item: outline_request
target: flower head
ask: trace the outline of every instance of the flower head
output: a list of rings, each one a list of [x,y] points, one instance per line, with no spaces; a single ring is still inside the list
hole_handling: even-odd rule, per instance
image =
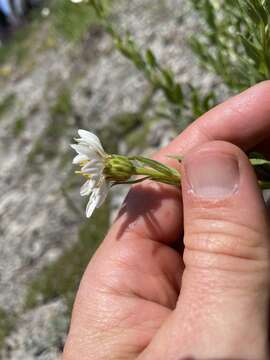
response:
[[[77,172],[87,178],[87,180],[81,188],[80,192],[81,196],[90,196],[86,210],[86,215],[89,219],[95,209],[101,206],[106,198],[108,193],[110,184],[104,173],[104,169],[106,165],[106,161],[110,155],[106,154],[98,137],[92,133],[84,130],[79,130],[78,133],[80,137],[76,139],[77,143],[70,146],[77,152],[77,156],[73,159],[73,163],[81,165],[81,170]]]
[[[75,173],[83,175],[87,180],[81,188],[80,192],[81,196],[90,196],[86,210],[86,215],[89,219],[95,209],[100,207],[106,198],[111,185],[120,184],[134,184],[148,179],[162,183],[179,186],[182,179],[176,170],[154,160],[139,156],[132,156],[110,155],[105,152],[101,143],[98,137],[92,133],[84,130],[78,130],[79,138],[75,139],[77,143],[70,146],[78,153],[72,163],[80,165],[81,169]]]

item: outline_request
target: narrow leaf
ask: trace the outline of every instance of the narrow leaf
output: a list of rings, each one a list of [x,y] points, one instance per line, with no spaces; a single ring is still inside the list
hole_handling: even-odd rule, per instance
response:
[[[173,75],[171,71],[167,69],[163,69],[162,72],[163,76],[168,87],[170,88],[174,86],[174,82]]]
[[[150,179],[150,178],[148,175],[147,177],[139,178],[141,179],[127,181],[123,182],[116,182],[112,183],[111,187],[112,186],[113,188],[113,186],[122,185],[130,185],[140,183],[146,180]]]
[[[261,17],[257,10],[254,7],[248,0],[245,0],[240,2],[242,8],[249,17],[256,23],[260,23],[261,19]]]
[[[183,157],[182,156],[174,155],[167,155],[168,158],[174,159],[180,162],[184,161],[183,160]]]
[[[260,64],[261,59],[260,56],[260,52],[253,43],[244,37],[245,36],[240,35],[240,36],[242,40],[243,45],[247,54],[251,59],[255,61],[256,64]]]
[[[154,160],[140,156],[135,156],[130,158],[132,160],[136,160],[145,164],[149,166],[158,171],[170,176],[170,175],[175,174],[176,169],[172,169],[163,164],[160,163]]]
[[[269,165],[270,163],[270,161],[269,161],[265,159],[258,159],[252,158],[254,159],[249,159],[251,164],[254,166],[258,166],[267,165],[265,164]]]
[[[267,12],[262,3],[262,0],[252,0],[252,2],[249,0],[250,3],[253,4],[254,7],[256,11],[257,11],[266,26],[268,23],[268,16]]]
[[[182,89],[180,85],[181,84],[176,84],[175,88],[174,89],[174,95],[176,102],[178,102],[181,106],[183,103],[184,98]]]
[[[155,56],[151,49],[148,49],[146,52],[146,60],[148,64],[152,67],[157,67],[157,61]]]
[[[270,0],[265,0],[264,2],[264,6],[266,10],[267,11],[269,16],[270,16]]]

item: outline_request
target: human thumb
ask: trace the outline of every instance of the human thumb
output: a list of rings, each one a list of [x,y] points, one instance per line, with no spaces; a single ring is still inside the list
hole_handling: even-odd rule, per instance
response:
[[[267,358],[267,342],[270,263],[269,256],[269,223],[265,206],[254,172],[245,154],[235,146],[225,142],[211,142],[190,153],[184,161],[183,194],[184,210],[185,247],[184,260],[186,268],[183,280],[182,292],[179,306],[187,319],[194,323],[192,347],[198,355],[228,358],[260,359]]]
[[[150,353],[157,359],[269,359],[268,344],[268,319],[270,266],[269,247],[269,223],[266,208],[253,170],[246,155],[234,145],[220,141],[207,143],[188,154],[184,159],[182,184],[184,215],[184,256],[185,270],[183,275],[181,292],[177,306],[171,317],[149,347]],[[156,354],[157,343],[161,344]]]

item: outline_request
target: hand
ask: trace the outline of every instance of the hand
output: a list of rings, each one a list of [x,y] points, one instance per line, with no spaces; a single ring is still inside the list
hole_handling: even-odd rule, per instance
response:
[[[169,154],[185,155],[182,169],[182,199],[180,191],[174,187],[147,182],[134,186],[127,197],[118,218],[90,263],[83,277],[74,307],[70,331],[64,353],[64,360],[118,360],[129,359],[152,360],[207,359],[268,359],[268,312],[270,283],[270,229],[267,211],[252,168],[243,150],[257,149],[269,153],[270,123],[270,82],[264,82],[218,106],[196,121],[168,146],[155,155],[155,159],[177,167],[177,162],[165,156]]]

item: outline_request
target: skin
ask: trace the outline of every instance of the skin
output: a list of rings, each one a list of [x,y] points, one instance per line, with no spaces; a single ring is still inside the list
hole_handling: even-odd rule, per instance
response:
[[[270,228],[268,214],[253,170],[244,152],[256,149],[269,153],[270,123],[270,81],[260,84],[225,102],[204,115],[191,125],[168,146],[157,153],[154,158],[180,170],[182,174],[182,189],[148,182],[133,186],[125,201],[118,217],[85,272],[75,301],[70,330],[63,354],[63,360],[117,360],[136,359],[140,360],[221,359],[268,359],[270,355],[268,339],[270,253],[269,238]],[[191,166],[206,175],[212,160],[221,157],[234,159],[239,173],[236,190],[222,197],[200,197],[194,189],[189,176]],[[181,170],[177,161],[166,158],[168,154],[185,155]]]

